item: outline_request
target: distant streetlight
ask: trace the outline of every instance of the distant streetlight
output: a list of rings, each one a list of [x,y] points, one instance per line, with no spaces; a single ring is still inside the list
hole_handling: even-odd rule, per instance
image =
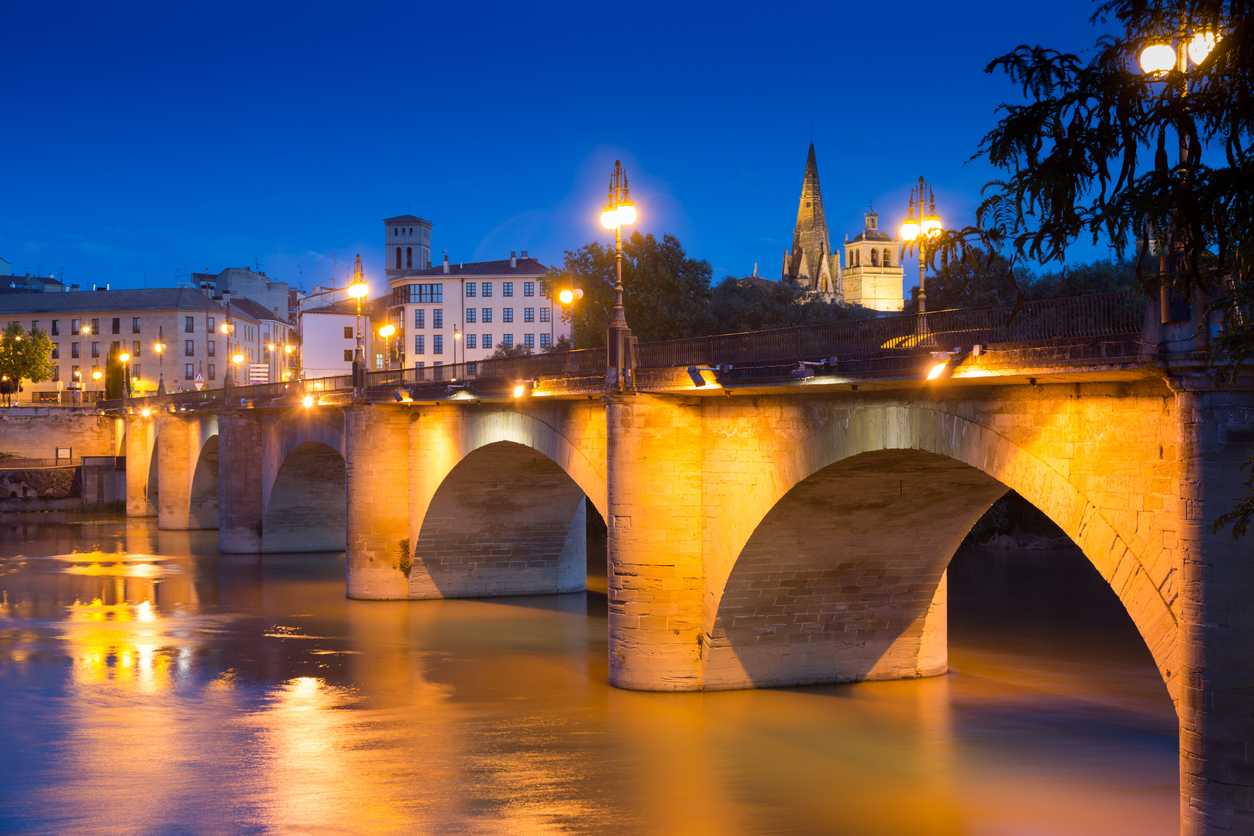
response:
[[[626,322],[623,304],[621,226],[635,222],[637,218],[634,202],[630,199],[627,176],[621,162],[617,160],[611,177],[607,198],[601,217],[602,227],[615,230],[616,274],[612,315],[607,334],[607,385],[622,391],[630,342],[630,330]]]
[[[236,330],[236,325],[230,317],[228,306],[228,313],[227,318],[223,321],[219,327],[220,332],[226,337],[225,344],[226,356],[231,357],[231,336]],[[230,367],[228,367],[224,384],[224,388],[229,388],[229,385],[238,385],[239,382],[237,374],[233,381]]]
[[[363,339],[361,317],[361,301],[369,292],[359,254],[356,258],[356,263],[353,281],[348,288],[348,295],[356,301],[356,312],[357,316],[356,331],[356,341],[353,359],[353,370],[354,400],[360,400],[364,395],[364,379],[365,375]]]
[[[128,352],[123,352],[117,357],[123,365],[124,373],[124,386],[122,396],[123,407],[125,405],[130,385],[130,378],[128,364],[131,356]]]
[[[163,341],[163,325],[159,329],[159,337],[154,346],[154,350],[158,353],[160,369],[158,391],[158,395],[165,395],[165,389],[163,371],[163,365],[165,345]]]
[[[901,227],[900,235],[907,248],[914,244],[918,244],[919,260],[919,275],[918,314],[926,313],[925,271],[927,256],[927,241],[940,232],[942,225],[936,213],[932,187],[926,184],[923,177],[919,177],[918,187],[912,187],[908,214]],[[927,203],[927,215],[923,214],[925,199]],[[919,218],[915,219],[915,208],[917,204]]]
[[[389,323],[380,328],[378,332],[379,336],[385,340],[385,369],[390,371],[391,360],[390,339],[396,332],[395,326]]]
[[[580,288],[574,287],[561,290],[558,295],[558,301],[564,307],[571,307],[573,303],[583,298],[585,292]],[[571,309],[571,349],[575,350],[575,335],[573,311],[573,306]],[[555,330],[554,322],[551,318],[551,336]]]

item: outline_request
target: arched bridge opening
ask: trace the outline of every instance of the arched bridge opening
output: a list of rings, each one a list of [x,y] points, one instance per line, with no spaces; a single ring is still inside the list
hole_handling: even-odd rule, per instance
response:
[[[741,550],[723,588],[712,629],[705,637],[705,689],[754,687],[904,678],[942,674],[948,669],[948,565],[971,528],[1009,487],[980,469],[940,454],[914,449],[888,449],[857,454],[823,467],[789,489],[761,520]],[[1156,638],[1142,632],[1150,647]]]
[[[203,445],[194,470],[189,495],[189,517],[194,527],[205,529],[216,529],[219,525],[219,435],[213,434]]]
[[[307,441],[298,445],[287,455],[279,469],[269,495],[262,527],[261,550],[266,553],[285,552],[344,552],[346,545],[346,503],[345,498],[346,470],[344,458],[338,450],[321,441]]]
[[[425,513],[413,552],[413,562],[410,572],[410,598],[467,597],[564,593],[585,590],[587,582],[587,527],[584,492],[556,462],[533,448],[511,441],[499,441],[474,449],[452,468],[435,493]]]

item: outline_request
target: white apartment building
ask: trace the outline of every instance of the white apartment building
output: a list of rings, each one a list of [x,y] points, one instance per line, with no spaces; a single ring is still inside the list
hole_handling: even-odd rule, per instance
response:
[[[397,360],[404,368],[427,367],[488,359],[499,347],[523,346],[539,353],[570,334],[570,323],[562,323],[557,303],[542,294],[542,281],[549,269],[524,251],[519,256],[512,252],[507,260],[450,264],[446,254],[441,264],[423,270],[405,270],[403,274],[390,277],[392,296],[388,314],[399,335]]]

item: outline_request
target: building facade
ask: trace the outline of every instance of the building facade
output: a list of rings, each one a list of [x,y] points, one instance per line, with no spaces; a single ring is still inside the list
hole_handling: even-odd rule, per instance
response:
[[[900,260],[900,240],[878,229],[878,213],[872,209],[865,217],[865,229],[850,242],[846,235],[843,280],[846,301],[879,311],[900,311],[904,308],[903,285],[903,270]]]
[[[191,390],[200,374],[206,388],[221,388],[231,355],[238,349],[248,358],[260,357],[261,321],[232,304],[229,314],[236,331],[229,339],[220,330],[229,313],[225,305],[200,291],[186,288],[158,288],[47,293],[16,293],[0,295],[0,323],[18,322],[24,330],[42,329],[52,339],[55,370],[54,379],[36,384],[25,382],[22,400],[57,402],[65,400],[60,394],[79,390],[91,392],[103,389],[103,380],[93,380],[94,371],[103,373],[111,347],[130,354],[128,368],[136,391],[153,392],[163,380],[167,391]],[[158,343],[165,345],[162,352],[155,350]]]
[[[353,357],[356,344],[357,312],[356,299],[344,299],[322,307],[301,311],[301,322],[303,345],[303,376],[307,379],[351,374]],[[369,370],[383,369],[386,365],[386,348],[382,339],[377,336],[378,329],[386,322],[390,298],[385,296],[361,304],[361,323],[364,353]]]
[[[513,251],[506,260],[450,264],[446,254],[440,265],[423,270],[408,271],[390,280],[392,294],[387,317],[397,329],[395,362],[407,368],[440,366],[453,363],[474,362],[489,358],[497,349],[521,346],[538,353],[556,344],[563,336],[570,337],[570,324],[562,322],[555,302],[545,295],[542,282],[549,269],[524,251],[519,256]]]

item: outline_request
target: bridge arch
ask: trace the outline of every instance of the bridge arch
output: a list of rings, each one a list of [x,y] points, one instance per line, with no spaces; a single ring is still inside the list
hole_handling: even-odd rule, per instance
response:
[[[581,432],[579,421],[573,427],[520,411],[486,413],[452,425],[435,424],[424,432],[434,433],[421,448],[418,472],[421,485],[414,498],[414,522],[411,526],[413,564],[409,574],[410,598],[537,594],[580,591],[586,587],[586,501],[604,514],[607,492],[604,470],[595,466],[587,448],[578,444],[563,431]]]
[[[886,632],[896,630],[904,642],[890,652],[886,643],[852,649],[864,656],[853,668],[825,678],[888,678],[941,672],[944,662],[928,651],[929,632],[943,627],[943,570],[968,529],[997,497],[1010,487],[1049,516],[1081,549],[1118,596],[1150,649],[1173,701],[1178,699],[1177,614],[1155,578],[1165,574],[1136,552],[1090,498],[1047,460],[1047,450],[1031,449],[972,419],[924,404],[847,407],[776,460],[768,476],[742,488],[731,513],[724,513],[717,529],[725,533],[707,550],[707,589],[702,616],[706,688],[820,680],[814,670],[833,670],[821,654],[807,653],[805,632],[820,630],[811,619],[782,631],[766,620],[785,621],[761,592],[765,555],[787,536],[802,555],[821,546],[831,555],[833,542],[858,550],[872,568],[901,583],[878,594],[912,599],[893,623],[877,622]],[[836,502],[854,503],[847,509],[854,519],[878,501],[877,526],[906,526],[927,548],[892,564],[880,531],[858,531],[872,516],[849,528],[820,518]],[[786,571],[776,571],[774,581],[816,581],[821,570],[813,561],[784,578]],[[945,515],[920,512],[947,485],[954,496]],[[821,582],[834,597],[838,576],[829,573]],[[927,500],[920,493],[927,484],[934,494]],[[857,583],[840,586],[853,596]],[[850,636],[851,647],[867,638]]]
[[[219,522],[219,435],[215,433],[208,437],[201,448],[193,472],[189,494],[189,519],[193,528],[208,529],[218,528]]]
[[[346,545],[346,470],[345,461],[339,450],[322,441],[305,441],[291,450],[284,459],[269,490],[262,530],[261,550],[265,553],[288,552],[344,552]]]

